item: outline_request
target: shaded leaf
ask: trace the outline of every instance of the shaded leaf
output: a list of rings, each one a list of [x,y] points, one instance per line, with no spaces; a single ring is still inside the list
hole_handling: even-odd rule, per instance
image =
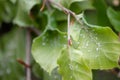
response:
[[[85,12],[84,10],[84,17],[88,23],[96,25],[98,24],[97,21],[97,14],[95,10],[89,11],[90,10],[86,10]],[[91,21],[91,19],[92,19],[92,20]]]
[[[13,30],[6,34],[5,34],[1,37],[0,38],[0,79],[3,80],[23,80],[25,79],[24,74],[24,69],[17,61],[17,59],[21,59],[24,60],[25,58],[25,35],[24,33],[25,31],[21,29],[13,29]]]
[[[56,21],[63,21],[67,20],[67,18],[66,14],[65,14],[61,11],[56,9],[53,13],[52,15],[54,16]]]
[[[38,0],[18,0],[17,3],[17,10],[16,17],[15,17],[13,22],[18,25],[23,27],[32,26],[33,26],[32,20],[30,16],[30,11],[33,6],[40,3],[40,1]]]
[[[47,17],[48,21],[46,27],[47,30],[56,30],[57,28],[56,22],[54,17],[52,16],[53,12],[54,11],[46,11],[45,13]]]
[[[92,1],[90,0],[85,0],[83,1],[75,2],[70,5],[70,10],[71,10],[77,14],[78,14],[85,10],[90,10],[94,9],[93,4],[92,6]]]
[[[105,25],[110,26],[111,26],[111,25],[108,18],[106,13],[107,11],[107,5],[105,1],[106,0],[93,0],[93,5],[96,9],[97,13],[97,24],[100,26],[107,26]]]
[[[117,12],[111,8],[108,8],[107,13],[107,15],[111,23],[115,29],[116,31],[120,32],[120,12]]]
[[[11,22],[11,21],[14,17],[15,16],[16,4],[15,3],[11,3],[10,0],[0,0],[0,22],[3,21],[7,22]]]
[[[77,2],[84,1],[86,0],[53,0],[53,1],[62,5],[67,8],[69,8],[72,3]]]

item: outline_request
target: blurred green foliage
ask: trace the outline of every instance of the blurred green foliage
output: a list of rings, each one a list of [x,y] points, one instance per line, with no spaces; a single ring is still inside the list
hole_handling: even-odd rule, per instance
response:
[[[26,36],[26,32],[24,28],[19,28],[22,27],[36,27],[39,31],[43,32],[47,30],[56,30],[56,28],[52,26],[57,26],[57,31],[64,33],[66,30],[65,26],[67,26],[66,19],[67,21],[67,18],[65,14],[57,7],[53,5],[49,8],[45,7],[43,11],[40,11],[40,7],[42,6],[42,0],[0,0],[0,47],[0,80],[25,80],[25,70],[24,66],[20,65],[17,61],[17,59],[20,59],[25,61],[25,56]],[[97,25],[102,26],[110,26],[117,34],[120,30],[120,18],[119,20],[120,14],[120,5],[117,6],[113,4],[113,0],[86,0],[88,1],[80,0],[67,0],[69,1],[61,0],[53,0],[57,3],[61,1],[62,6],[63,5],[77,14],[79,14],[84,11],[85,15],[85,17],[88,23]],[[32,61],[32,80],[61,80],[61,76],[62,75],[58,74],[57,68],[53,70],[51,76],[45,71],[33,60]],[[117,76],[110,72],[102,71],[93,71],[93,80],[119,80],[119,78]],[[13,24],[11,27],[11,29],[9,29],[9,25],[4,26],[2,25],[3,23],[7,24],[9,23]],[[36,36],[32,35],[33,38]]]

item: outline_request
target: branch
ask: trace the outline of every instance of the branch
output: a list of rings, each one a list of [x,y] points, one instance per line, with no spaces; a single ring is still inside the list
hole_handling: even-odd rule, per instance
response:
[[[61,5],[62,4],[55,3],[54,1],[50,0],[47,1],[50,2],[52,4],[56,5],[58,7],[64,12],[68,15],[68,20],[67,18],[68,24],[67,23],[68,27],[68,32],[67,30],[68,38],[68,48],[72,43],[70,37],[70,15],[72,15],[79,24],[82,25],[81,28],[85,29],[86,31],[88,30],[84,27],[83,27],[83,23],[78,19],[80,19],[75,13]]]
[[[43,3],[41,9],[40,7],[40,11],[43,11],[44,8],[46,3],[46,0],[43,0]]]
[[[53,2],[55,1],[49,0],[48,0],[50,3],[55,5],[61,9],[63,10],[61,11],[63,11],[67,14],[71,14],[76,20],[79,24],[84,25],[80,22],[79,18],[77,18],[76,14],[70,10],[64,7],[60,4]]]
[[[47,6],[48,10],[51,10],[51,8],[48,2],[48,0],[43,0],[42,7],[41,6],[40,11],[44,11],[42,10],[45,8],[45,4]]]
[[[29,30],[33,32],[37,35],[39,36],[40,35],[40,31],[34,27],[29,27]]]
[[[48,10],[51,10],[51,7],[48,0],[46,2],[46,6]]]
[[[30,65],[30,60],[31,56],[30,58],[31,52],[31,35],[29,29],[27,29],[26,38],[26,64],[29,65]],[[31,80],[31,69],[27,67],[26,70],[26,80]]]
[[[27,64],[21,59],[18,59],[16,60],[26,68],[31,68],[31,66]]]

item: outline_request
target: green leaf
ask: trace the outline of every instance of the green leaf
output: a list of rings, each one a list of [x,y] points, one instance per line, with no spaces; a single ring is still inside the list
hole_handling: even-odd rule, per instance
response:
[[[39,19],[37,19],[38,22],[37,23],[41,25],[39,27],[40,27],[41,32],[45,32],[46,30],[51,30],[51,31],[57,30],[59,32],[63,34],[66,34],[65,30],[66,31],[66,24],[65,25],[63,21],[65,21],[65,23],[67,22],[64,20],[65,18],[64,19],[63,18],[61,18],[63,20],[62,23],[58,23],[61,22],[60,18],[58,19],[58,16],[55,15],[55,11],[54,10],[51,10],[51,11],[44,11],[43,14],[39,13],[38,17],[39,16]],[[61,14],[60,12],[59,13]],[[59,16],[61,16],[59,15]],[[63,15],[63,14],[62,14]],[[64,15],[65,16],[65,15]],[[58,20],[58,21],[57,21]],[[60,21],[59,20],[60,20]]]
[[[93,4],[92,6],[92,1],[90,0],[85,0],[83,1],[75,2],[70,5],[70,10],[71,10],[77,14],[78,14],[85,10],[90,10],[94,9]]]
[[[59,59],[58,60],[59,67],[59,71],[61,74],[63,78],[63,80],[92,80],[92,74],[91,70],[88,66],[87,64],[86,66],[86,63],[83,58],[81,51],[77,50],[75,50],[75,49],[71,47],[68,51],[68,48],[64,50],[63,51]]]
[[[56,22],[54,17],[52,16],[53,12],[54,11],[46,11],[45,13],[47,17],[48,21],[46,27],[47,30],[56,30],[57,28]]]
[[[57,59],[59,56],[63,47],[66,46],[66,36],[57,32],[58,31],[50,31],[50,30],[44,33],[44,34],[39,37],[38,37],[35,39],[34,39],[32,47],[32,53],[34,58],[39,65],[41,65],[42,68],[48,72],[51,73],[51,72],[54,68],[58,66],[57,63]]]
[[[58,73],[58,69],[56,67],[52,72],[50,76],[47,72],[44,71],[44,80],[62,80],[62,78],[60,74]]]
[[[67,20],[67,18],[66,14],[65,14],[61,11],[56,9],[53,13],[52,15],[53,15],[56,21],[63,21]]]
[[[97,22],[99,26],[107,26],[105,25],[111,26],[111,25],[108,18],[106,13],[107,11],[107,5],[105,1],[106,0],[93,0],[93,5],[96,9],[97,15]]]
[[[107,15],[111,23],[115,29],[116,31],[120,32],[120,12],[117,12],[111,8],[108,8],[107,13]]]
[[[64,6],[64,7],[69,8],[72,3],[77,2],[86,1],[84,0],[51,0],[57,3],[59,3]]]
[[[88,10],[84,11],[84,17],[88,23],[96,25],[98,24],[97,19],[97,15],[95,10],[93,11],[86,11]],[[92,19],[92,20],[91,21],[91,19]]]
[[[92,75],[91,70],[94,69],[110,69],[114,67],[118,67],[119,66],[118,63],[120,52],[119,54],[120,43],[118,39],[118,37],[109,27],[105,27],[95,26],[87,24],[89,26],[84,25],[84,27],[81,26],[77,23],[73,23],[75,24],[71,25],[71,31],[72,45],[68,48],[64,49],[58,60],[59,67],[59,71],[63,78],[63,80],[92,80]]]
[[[38,0],[18,0],[17,3],[17,10],[16,17],[15,17],[13,22],[18,25],[23,27],[32,26],[33,26],[32,19],[30,17],[30,11],[33,6],[40,3],[40,1]]]
[[[117,35],[108,27],[103,27],[95,26],[89,27],[85,26],[81,28],[81,26],[77,23],[72,26],[71,27],[71,36],[74,43],[75,41],[77,45],[75,45],[75,47],[74,46],[73,44],[73,47],[77,49],[80,51],[81,51],[83,58],[87,63],[88,61],[88,66],[92,69],[109,69],[114,67],[118,67],[118,63],[120,52],[119,54],[120,50],[119,51],[120,47],[120,43]]]

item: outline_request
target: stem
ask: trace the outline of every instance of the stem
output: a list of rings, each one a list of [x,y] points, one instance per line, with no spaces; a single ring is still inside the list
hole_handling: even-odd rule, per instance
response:
[[[67,22],[68,20],[67,24],[67,28],[68,32],[67,30],[68,38],[68,48],[71,44],[70,33],[70,14],[68,12],[68,17]]]
[[[26,38],[26,64],[29,65],[30,65],[30,59],[31,47],[31,35],[29,29],[27,29]],[[31,80],[31,70],[28,66],[26,69],[26,80]]]
[[[43,11],[44,8],[46,3],[46,0],[43,0],[43,3],[41,9],[40,7],[40,11]]]
[[[48,0],[46,2],[46,6],[48,10],[51,10],[51,7]]]
[[[37,29],[33,27],[30,27],[29,30],[33,32],[37,35],[39,36],[40,35],[40,31]]]
[[[26,68],[30,68],[31,66],[27,64],[22,60],[20,59],[18,59],[16,60]]]

